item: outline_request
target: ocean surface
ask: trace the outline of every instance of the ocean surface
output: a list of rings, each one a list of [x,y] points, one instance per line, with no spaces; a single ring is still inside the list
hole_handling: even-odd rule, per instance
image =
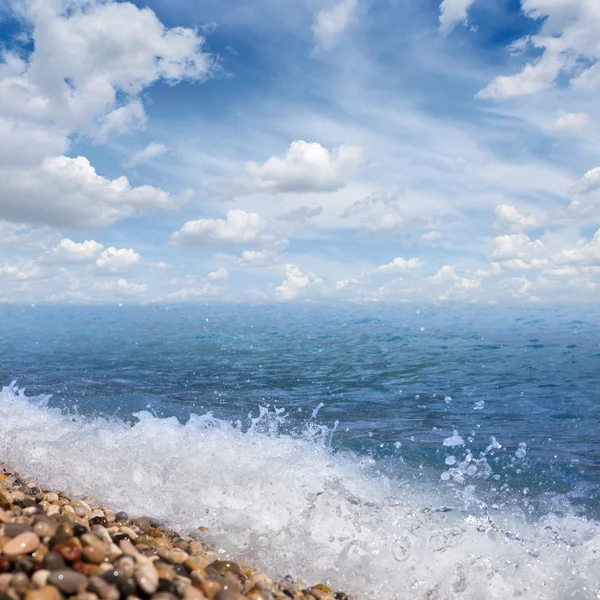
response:
[[[134,514],[155,516],[186,532],[207,526],[207,538],[232,555],[277,575],[313,583],[324,582],[365,599],[441,598],[600,598],[600,308],[550,308],[370,306],[285,306],[103,307],[0,306],[0,459],[44,485],[93,498]]]

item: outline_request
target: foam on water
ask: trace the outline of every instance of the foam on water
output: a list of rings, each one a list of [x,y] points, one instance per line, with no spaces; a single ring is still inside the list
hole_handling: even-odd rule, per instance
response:
[[[283,434],[279,431],[284,415],[264,409],[244,426],[220,421],[210,415],[194,416],[184,425],[172,419],[159,419],[147,412],[137,413],[135,425],[116,420],[70,416],[47,406],[48,396],[28,398],[13,385],[0,391],[0,456],[13,468],[47,486],[62,489],[74,495],[87,495],[130,513],[154,516],[185,532],[205,525],[213,539],[229,553],[278,576],[290,575],[309,583],[325,582],[365,598],[392,600],[399,598],[596,598],[600,597],[600,576],[597,567],[600,550],[599,524],[576,517],[548,514],[532,523],[516,511],[485,506],[473,485],[458,486],[411,477],[392,479],[379,473],[374,460],[350,454],[332,453],[329,443],[332,431],[310,419],[301,434]]]

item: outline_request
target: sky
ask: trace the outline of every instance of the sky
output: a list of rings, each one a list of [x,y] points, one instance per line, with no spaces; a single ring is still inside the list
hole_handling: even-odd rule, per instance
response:
[[[0,0],[0,303],[124,303],[289,302],[543,304],[594,302],[600,297],[600,4],[597,0],[425,0],[152,0],[125,2],[102,0]]]

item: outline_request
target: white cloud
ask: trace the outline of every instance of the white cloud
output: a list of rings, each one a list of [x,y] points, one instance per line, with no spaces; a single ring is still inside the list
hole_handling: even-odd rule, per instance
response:
[[[22,58],[1,50],[0,87],[0,217],[12,221],[34,222],[77,228],[105,227],[137,213],[177,209],[187,201],[189,193],[174,197],[159,189],[149,186],[131,187],[125,178],[107,179],[100,177],[85,157],[69,158],[65,154],[78,133],[102,140],[112,132],[122,133],[145,125],[146,117],[140,95],[145,89],[161,79],[173,84],[183,80],[197,81],[207,77],[214,71],[214,59],[202,51],[204,39],[191,29],[183,28],[166,29],[150,8],[139,8],[128,2],[104,2],[92,0],[77,3],[66,0],[32,0],[14,4],[25,27],[31,31],[32,52]]]
[[[240,209],[227,211],[226,219],[201,219],[187,222],[176,232],[171,235],[170,240],[172,245],[183,246],[197,246],[209,244],[229,245],[250,244],[271,244],[284,242],[274,235],[266,233],[267,224],[263,217],[255,213],[248,213]]]
[[[526,234],[522,233],[508,235],[496,236],[494,242],[494,248],[489,257],[492,261],[499,262],[502,266],[505,261],[517,259],[530,262],[535,259],[537,259],[539,254],[545,252],[545,246],[541,240],[535,240],[533,243]]]
[[[503,269],[499,262],[492,262],[489,269],[480,269],[476,270],[475,275],[476,278],[487,278],[499,275],[503,273]]]
[[[174,197],[161,189],[146,185],[132,187],[124,176],[112,180],[99,176],[85,157],[70,158],[63,155],[45,159],[39,169],[25,170],[15,168],[3,173],[0,167],[0,190],[5,193],[0,201],[0,215],[10,220],[36,221],[58,226],[78,228],[103,228],[137,213],[170,211],[185,205],[191,196],[189,191]]]
[[[546,222],[546,215],[522,214],[514,206],[506,205],[498,205],[495,210],[495,215],[496,219],[493,224],[493,230],[498,231],[516,233],[522,232],[529,229],[542,227]]]
[[[223,267],[220,267],[219,269],[213,272],[210,272],[207,277],[211,281],[228,278],[229,274],[227,269]]]
[[[117,108],[105,115],[99,119],[99,130],[96,135],[96,139],[102,141],[106,140],[112,133],[123,134],[133,130],[141,130],[145,129],[147,123],[147,119],[143,105],[140,100],[135,99],[123,106]]]
[[[398,257],[393,259],[390,263],[380,266],[375,269],[375,273],[380,273],[388,275],[397,275],[406,274],[420,269],[423,265],[423,263],[420,258],[414,257],[406,259]]]
[[[580,264],[592,266],[600,266],[600,231],[598,229],[589,243],[581,242],[577,248],[561,250],[556,256],[556,261],[563,264]]]
[[[344,188],[363,162],[363,154],[361,148],[343,145],[329,150],[318,143],[301,141],[294,141],[284,155],[271,157],[263,164],[252,162],[245,164],[246,176],[235,179],[227,189],[227,195],[248,194],[258,192],[285,193],[331,192]]]
[[[277,251],[269,250],[244,250],[241,257],[237,262],[238,265],[245,268],[272,268],[282,256]]]
[[[600,82],[600,44],[598,44],[598,31],[600,27],[600,6],[596,0],[522,0],[522,11],[532,19],[543,20],[539,33],[520,40],[513,48],[521,51],[529,46],[542,55],[527,64],[520,73],[510,76],[498,76],[478,95],[482,98],[501,99],[535,93],[550,88],[561,74],[568,77],[573,87],[587,91],[593,90]]]
[[[372,233],[378,233],[389,234],[394,233],[406,227],[408,223],[407,219],[400,213],[388,211],[381,214],[367,221],[365,228],[366,231]]]
[[[38,265],[33,261],[22,261],[17,264],[12,264],[5,263],[0,269],[0,274],[11,280],[26,281],[38,278],[42,275],[42,271]]]
[[[591,118],[589,114],[585,113],[570,113],[561,116],[554,123],[553,129],[556,133],[563,134],[571,134],[585,129],[591,123]]]
[[[63,238],[54,248],[40,257],[40,262],[50,264],[61,264],[78,263],[93,262],[104,249],[103,245],[93,240],[87,240],[81,243],[77,243],[67,238]]]
[[[439,18],[440,28],[440,32],[447,34],[459,23],[466,23],[469,8],[474,4],[475,0],[443,0],[440,6],[440,14]]]
[[[324,9],[316,13],[313,23],[312,28],[315,40],[315,45],[319,48],[325,50],[331,49],[340,39],[350,24],[358,5],[358,0],[342,0],[329,9]]]
[[[420,246],[430,245],[434,244],[443,238],[442,232],[437,231],[432,231],[425,233],[420,236],[418,242]]]
[[[314,294],[320,296],[323,292],[323,281],[312,274],[305,274],[295,265],[291,264],[287,264],[285,268],[286,270],[286,279],[276,289],[277,297],[281,300],[289,301]]]
[[[134,296],[144,294],[148,288],[147,284],[135,284],[127,282],[127,280],[121,278],[116,281],[102,282],[97,282],[92,285],[92,290],[102,292],[115,292],[119,295],[128,296]]]
[[[132,249],[118,249],[111,247],[101,253],[96,261],[96,265],[100,271],[109,274],[119,274],[127,271],[140,262],[140,255]]]
[[[569,189],[569,193],[574,194],[588,194],[597,190],[600,189],[600,167],[597,167],[586,172],[581,181]]]
[[[459,278],[455,271],[457,266],[453,265],[444,265],[435,275],[430,278],[433,283],[453,282],[459,279]]]
[[[133,166],[145,163],[162,156],[169,151],[168,150],[167,146],[159,142],[152,142],[141,150],[133,155],[127,164]]]
[[[121,108],[129,107],[125,112],[138,113],[140,107],[131,108],[142,90],[161,79],[174,83],[183,80],[202,80],[212,73],[214,63],[212,57],[202,51],[205,40],[190,28],[165,28],[151,9],[138,7],[128,2],[100,2],[94,0],[78,3],[63,1],[33,0],[22,4],[23,17],[33,26],[34,50],[22,66],[21,73],[3,78],[0,84],[0,100],[5,113],[52,121],[71,130],[90,125],[96,119],[102,119]],[[129,117],[117,116],[107,120],[119,128]]]
[[[167,299],[175,301],[183,301],[198,298],[213,298],[222,296],[222,289],[210,283],[205,283],[201,288],[184,288],[172,293],[167,296]]]

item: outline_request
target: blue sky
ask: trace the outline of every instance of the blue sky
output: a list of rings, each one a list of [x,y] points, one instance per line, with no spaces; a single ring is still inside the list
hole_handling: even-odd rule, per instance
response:
[[[236,301],[539,303],[595,301],[600,280],[600,172],[598,155],[600,64],[600,4],[593,0],[301,0],[291,3],[274,0],[159,0],[133,3],[92,0],[0,0],[0,302],[150,303]]]

